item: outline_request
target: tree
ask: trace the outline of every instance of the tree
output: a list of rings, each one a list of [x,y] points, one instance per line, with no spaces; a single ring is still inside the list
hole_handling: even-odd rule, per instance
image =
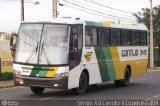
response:
[[[160,5],[158,5],[158,6],[153,8],[153,29],[154,43],[154,47],[158,47],[160,50]],[[135,15],[139,23],[143,23],[148,27],[146,28],[150,29],[150,9],[148,8],[142,8],[142,11],[141,12],[137,12]]]
[[[158,7],[155,7],[152,9],[153,13],[152,12],[153,16],[153,33],[154,43],[154,47],[158,47],[159,53],[158,53],[160,57],[160,5],[156,6]],[[150,9],[148,8],[142,8],[142,11],[141,12],[137,12],[135,15],[139,23],[143,23],[148,27],[146,28],[150,29]],[[155,61],[155,64],[158,66],[160,66],[160,62],[158,58],[158,61]]]

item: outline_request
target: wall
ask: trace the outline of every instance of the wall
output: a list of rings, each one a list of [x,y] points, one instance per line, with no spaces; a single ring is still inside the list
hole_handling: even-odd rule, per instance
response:
[[[13,72],[13,59],[11,54],[9,42],[11,41],[7,40],[3,40],[1,41],[0,42],[0,51],[1,65],[1,69],[2,73],[5,72]]]
[[[0,40],[10,40],[11,37],[10,34],[4,32],[0,32]]]

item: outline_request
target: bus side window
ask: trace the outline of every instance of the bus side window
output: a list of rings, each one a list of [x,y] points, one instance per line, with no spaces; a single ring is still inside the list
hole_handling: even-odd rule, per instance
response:
[[[85,31],[86,36],[85,34],[85,40],[86,46],[92,45],[91,44],[91,36],[90,32],[91,34],[90,28],[86,28],[86,33]]]
[[[70,59],[74,59],[76,54],[77,50],[78,43],[77,38],[78,37],[76,33],[71,33],[70,42]]]
[[[86,33],[85,38],[85,40],[86,44],[84,45],[89,46],[97,46],[97,29],[95,28],[87,27],[86,30],[85,35]]]
[[[109,30],[104,28],[100,28],[102,29],[99,29],[98,40],[98,45],[100,46],[104,46],[109,45]]]
[[[122,46],[129,46],[131,43],[131,37],[130,34],[131,36],[130,31],[124,30],[123,30],[121,32],[121,42]]]
[[[140,42],[139,41],[139,32],[137,31],[133,31],[132,34],[132,45],[134,46],[138,46]]]
[[[147,44],[147,32],[143,32],[145,31],[141,32],[140,33],[140,42],[141,46],[146,46]]]
[[[120,30],[116,29],[111,29],[111,44],[112,46],[116,46],[120,45]]]

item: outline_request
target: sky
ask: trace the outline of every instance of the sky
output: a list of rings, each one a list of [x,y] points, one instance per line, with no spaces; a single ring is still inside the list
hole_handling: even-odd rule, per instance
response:
[[[65,17],[72,17],[72,19],[79,18],[82,20],[99,21],[108,20],[115,21],[115,23],[118,19],[124,23],[129,23],[134,21],[135,23],[135,17],[132,16],[132,13],[136,13],[142,9],[148,7],[149,9],[150,4],[149,0],[59,0],[59,3],[63,4],[63,6],[58,5],[58,14],[59,12],[58,18]],[[0,32],[7,32],[9,33],[14,32],[18,32],[18,29],[21,21],[21,17],[20,12],[21,14],[20,0],[0,0]],[[49,21],[53,19],[52,16],[52,0],[23,0],[25,1],[24,5],[25,9],[25,21]],[[155,6],[160,5],[160,0],[153,0],[153,6]],[[126,11],[127,12],[118,11],[108,8],[104,7],[104,6],[108,6],[115,9]],[[36,1],[39,1],[40,3],[39,5],[35,5],[32,3]],[[102,4],[103,6],[101,6],[94,3],[96,2]],[[125,13],[128,12],[130,13]]]

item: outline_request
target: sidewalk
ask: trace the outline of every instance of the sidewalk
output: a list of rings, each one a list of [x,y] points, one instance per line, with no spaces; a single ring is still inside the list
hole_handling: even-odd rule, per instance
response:
[[[147,71],[160,71],[160,67],[156,67],[152,69],[150,68],[148,68]]]
[[[9,80],[11,81],[0,81],[0,89],[3,88],[13,87],[14,85],[13,80]]]

